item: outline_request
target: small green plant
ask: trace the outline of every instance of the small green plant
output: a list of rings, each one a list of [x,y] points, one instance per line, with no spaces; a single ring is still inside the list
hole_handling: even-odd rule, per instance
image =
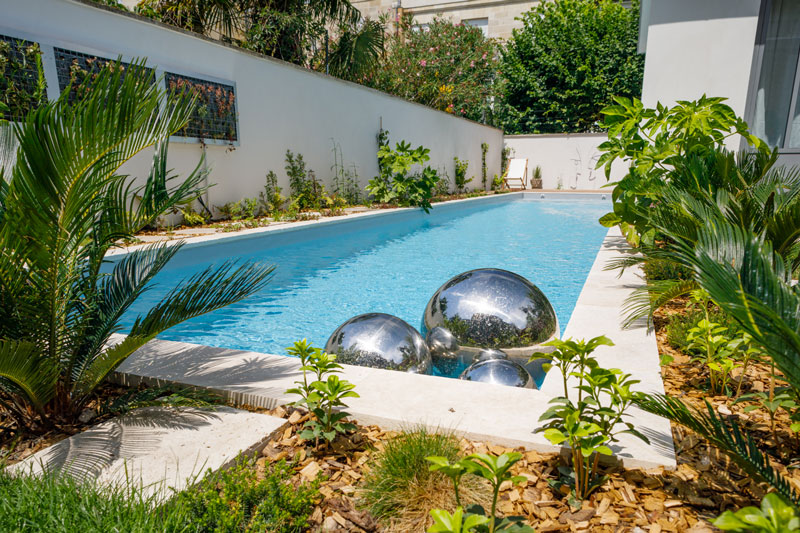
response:
[[[541,168],[538,164],[532,171],[530,184],[531,188],[542,188],[542,172]]]
[[[288,390],[287,393],[296,394],[302,397],[295,404],[306,406],[314,417],[307,421],[299,435],[303,440],[314,440],[316,449],[322,440],[330,444],[338,435],[347,433],[356,429],[355,425],[344,421],[349,414],[338,409],[347,407],[343,399],[350,397],[360,397],[354,390],[355,386],[346,380],[342,380],[335,374],[340,372],[342,367],[336,361],[336,356],[313,346],[304,339],[295,343],[286,351],[291,355],[300,358],[303,379],[295,383],[299,386]],[[309,382],[309,373],[313,373],[315,379]]]
[[[348,205],[358,205],[361,201],[361,194],[358,174],[356,166],[353,164],[350,168],[346,168],[340,145],[332,139],[333,146],[332,150],[334,157],[334,163],[331,169],[333,174],[332,183],[332,188],[333,196],[337,196],[343,198]]]
[[[519,484],[527,479],[523,476],[513,476],[510,468],[523,457],[519,452],[510,452],[497,456],[479,453],[472,454],[453,464],[446,457],[432,456],[426,459],[431,463],[430,470],[442,472],[453,481],[458,507],[454,515],[438,510],[430,511],[435,523],[428,531],[457,533],[458,532],[473,531],[493,533],[499,531],[521,533],[534,533],[533,529],[524,524],[524,517],[496,517],[496,510],[500,487],[505,483]],[[458,487],[465,474],[476,475],[488,481],[492,490],[492,499],[489,513],[481,506],[475,503],[467,507],[467,513],[462,521],[460,500]]]
[[[498,191],[503,189],[504,182],[502,177],[501,177],[496,174],[495,173],[492,181],[491,188],[494,191]]]
[[[488,151],[489,147],[488,143],[481,143],[481,166],[482,186],[482,190],[485,191],[487,190],[488,178],[486,158]]]
[[[375,202],[382,203],[395,203],[401,206],[418,206],[428,212],[431,206],[430,201],[439,179],[438,172],[427,165],[419,172],[410,175],[411,168],[416,165],[422,165],[430,159],[430,150],[421,146],[411,150],[411,145],[404,141],[400,141],[393,150],[389,145],[381,145],[378,152],[380,175],[370,180],[367,189]]]
[[[232,468],[209,474],[196,486],[190,490],[178,493],[172,505],[184,511],[193,531],[224,532],[236,533],[243,532],[264,532],[299,533],[308,530],[311,526],[309,518],[319,498],[319,480],[295,486],[291,481],[293,474],[292,466],[284,460],[267,465],[266,476],[260,480],[253,459],[240,457]]]
[[[571,505],[577,506],[605,482],[606,477],[599,473],[599,460],[601,455],[612,455],[609,444],[615,442],[619,433],[630,433],[648,443],[648,438],[635,429],[634,423],[624,420],[627,410],[640,394],[630,390],[638,381],[619,370],[601,368],[592,354],[600,346],[614,346],[604,335],[587,340],[556,339],[543,345],[556,348],[552,353],[536,353],[530,359],[550,359],[545,368],[557,367],[563,379],[564,395],[550,401],[551,406],[539,419],[548,423],[536,431],[543,431],[546,438],[555,445],[567,444],[570,448],[572,463],[571,468],[560,468],[561,478],[552,483],[558,487],[565,485],[571,488]],[[575,403],[570,399],[568,378],[577,378],[577,398]]]
[[[457,193],[461,193],[465,191],[467,184],[471,182],[472,178],[467,179],[466,175],[469,164],[469,160],[461,160],[457,157],[454,157],[455,172],[454,177],[454,185]]]
[[[731,373],[734,369],[743,366],[734,358],[745,341],[742,337],[730,338],[727,328],[704,318],[694,327],[688,330],[687,339],[689,343],[687,348],[692,357],[692,361],[702,362],[709,369],[709,387],[711,392],[715,394],[729,394],[729,385]]]
[[[260,213],[259,199],[252,197],[254,198],[245,198],[237,202],[231,202],[216,207],[224,219],[236,221],[243,220],[251,220]]]
[[[260,200],[264,212],[269,215],[274,215],[280,211],[286,199],[281,193],[283,189],[277,185],[277,176],[274,171],[270,171],[266,174],[264,189],[260,194]]]
[[[445,197],[450,195],[450,179],[448,174],[445,168],[441,167],[438,171],[439,177],[440,178],[437,183],[433,192],[433,195],[437,197]]]
[[[195,211],[191,203],[187,203],[185,207],[179,208],[180,213],[182,214],[184,223],[188,226],[197,226],[205,224],[208,220],[208,217],[202,213]]]
[[[297,201],[298,209],[319,209],[322,199],[325,194],[325,189],[322,183],[317,180],[313,170],[308,169],[301,153],[295,154],[288,150],[286,152],[286,164],[285,169],[289,178],[292,199]]]
[[[735,512],[727,511],[714,520],[713,525],[720,530],[738,533],[787,533],[800,531],[800,520],[794,508],[786,503],[776,493],[769,493],[762,500],[760,508],[749,506]]]

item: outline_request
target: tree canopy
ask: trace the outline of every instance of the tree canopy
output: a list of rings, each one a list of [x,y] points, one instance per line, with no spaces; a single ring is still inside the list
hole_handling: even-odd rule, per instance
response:
[[[498,107],[499,121],[507,133],[544,133],[601,131],[601,110],[612,102],[612,96],[636,97],[640,95],[645,58],[637,53],[639,15],[638,0],[628,7],[616,0],[555,0],[541,3],[522,16],[523,28],[514,30],[503,52],[500,66],[503,98]]]

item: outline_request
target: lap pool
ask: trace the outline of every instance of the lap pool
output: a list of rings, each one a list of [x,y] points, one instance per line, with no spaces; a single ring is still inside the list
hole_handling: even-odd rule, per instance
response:
[[[162,334],[159,338],[218,347],[281,354],[297,339],[305,338],[322,348],[330,335],[343,321],[361,313],[380,312],[396,315],[418,329],[428,299],[448,279],[470,269],[494,267],[518,273],[537,285],[553,304],[563,333],[607,230],[596,222],[610,207],[610,201],[602,200],[600,195],[540,195],[515,193],[506,195],[438,205],[428,215],[419,210],[390,211],[373,216],[348,217],[322,223],[186,245],[156,278],[157,285],[143,296],[123,319],[123,326],[129,327],[136,316],[153,306],[174,284],[212,264],[231,259],[264,261],[276,265],[275,277],[264,290],[243,302],[181,324]]]

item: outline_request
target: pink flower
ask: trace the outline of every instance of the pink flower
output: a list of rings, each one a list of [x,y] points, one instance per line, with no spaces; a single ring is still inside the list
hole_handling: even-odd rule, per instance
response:
[[[419,64],[424,67],[427,65],[427,61],[424,59],[422,60],[420,60]]]
[[[475,66],[475,62],[473,61],[470,62],[470,67],[474,67]]]
[[[486,59],[487,55],[485,52],[482,56],[482,59]]]

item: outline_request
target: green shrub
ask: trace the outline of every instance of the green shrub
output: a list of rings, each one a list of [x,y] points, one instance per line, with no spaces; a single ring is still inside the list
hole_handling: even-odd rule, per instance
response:
[[[692,274],[690,270],[680,264],[670,261],[655,259],[650,259],[643,263],[643,270],[648,281],[671,280],[688,280],[692,279]]]
[[[472,181],[472,178],[467,179],[466,175],[469,164],[469,160],[461,160],[457,157],[454,157],[455,172],[454,185],[457,193],[464,192],[468,183]]]
[[[268,465],[265,479],[260,479],[251,459],[241,457],[231,469],[210,474],[193,489],[179,493],[171,505],[184,514],[193,531],[223,533],[255,532],[290,533],[306,531],[310,526],[309,519],[319,495],[317,482],[295,486],[291,483],[292,469],[284,460]]]
[[[384,520],[395,516],[407,507],[419,501],[420,497],[432,500],[439,496],[442,490],[447,492],[451,489],[449,480],[442,472],[431,472],[426,457],[433,456],[442,456],[453,462],[459,458],[459,442],[452,434],[431,433],[422,426],[410,431],[402,433],[386,442],[384,450],[376,457],[374,467],[366,477],[361,494],[362,503],[375,518]],[[429,510],[424,510],[420,514],[425,516]]]
[[[42,477],[12,476],[0,471],[0,531],[24,531],[30,533],[70,533],[74,532],[89,533],[103,533],[115,531],[135,533],[196,531],[188,527],[191,523],[180,509],[169,506],[154,512],[152,502],[136,492],[125,494],[121,491],[97,487],[86,482],[79,487],[72,478],[48,476]]]
[[[686,314],[674,314],[670,316],[666,327],[667,341],[673,348],[687,352],[691,342],[688,338],[690,330],[698,326],[701,321],[705,319],[705,315],[702,309],[689,310]],[[713,308],[709,310],[709,321],[719,324],[728,328],[728,334],[731,338],[739,335],[741,331],[735,320],[721,311],[717,308]]]

